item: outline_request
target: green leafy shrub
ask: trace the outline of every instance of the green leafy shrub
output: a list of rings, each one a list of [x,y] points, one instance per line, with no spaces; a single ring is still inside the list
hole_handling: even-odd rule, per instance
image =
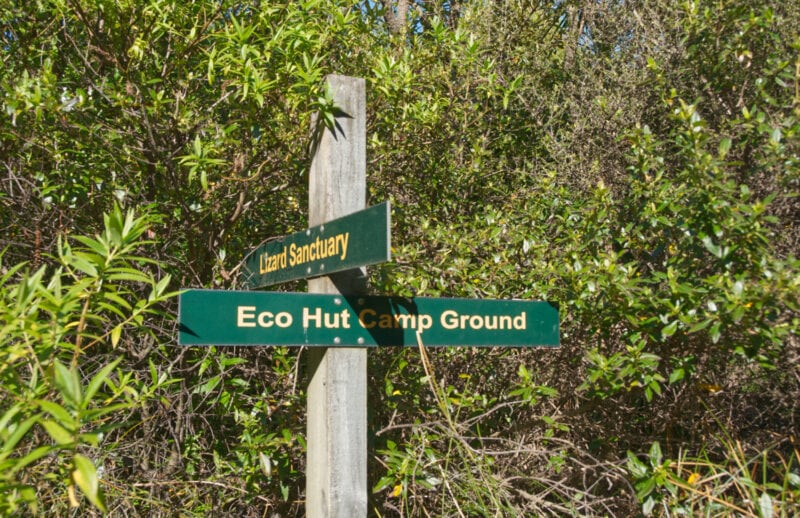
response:
[[[764,451],[751,455],[745,452],[741,444],[727,438],[723,440],[725,447],[725,460],[715,460],[706,455],[695,457],[680,455],[677,460],[664,459],[658,442],[653,443],[645,461],[628,451],[627,469],[634,481],[643,514],[647,516],[654,514],[660,516],[680,515],[684,516],[737,514],[742,516],[787,517],[795,515],[800,507],[800,476],[797,472],[800,455],[796,447],[785,457],[780,453],[782,444],[774,444]]]
[[[74,236],[74,244],[60,242],[56,267],[50,272],[44,267],[28,274],[22,263],[6,270],[0,282],[0,315],[2,319],[0,373],[0,510],[4,514],[24,511],[62,514],[69,508],[81,506],[80,493],[97,509],[107,511],[102,469],[103,460],[115,454],[105,439],[114,429],[125,426],[128,413],[143,401],[140,389],[120,368],[122,351],[117,348],[124,333],[148,334],[146,321],[170,295],[167,291],[169,277],[158,280],[145,268],[152,263],[143,253],[144,233],[152,219],[123,213],[118,206],[105,219],[105,231],[96,237]]]

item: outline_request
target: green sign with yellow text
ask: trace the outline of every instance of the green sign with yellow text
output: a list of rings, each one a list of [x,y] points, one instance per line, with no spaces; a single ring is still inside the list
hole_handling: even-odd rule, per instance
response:
[[[369,296],[359,296],[251,291],[187,290],[179,296],[179,345],[248,345],[313,346],[335,347],[416,346],[418,333],[422,344],[429,346],[559,347],[559,316],[557,308],[547,302],[538,301]]]
[[[389,201],[369,208],[288,236],[266,242],[248,255],[244,261],[243,278],[247,288],[256,289],[287,281],[330,274],[336,272],[390,260],[390,210]]]

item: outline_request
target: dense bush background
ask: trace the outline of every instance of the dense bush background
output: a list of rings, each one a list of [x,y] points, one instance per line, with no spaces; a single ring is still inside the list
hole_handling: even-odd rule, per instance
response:
[[[800,159],[800,8],[789,2],[394,1],[305,0],[301,2],[10,0],[0,5],[0,319],[0,513],[166,516],[181,508],[187,515],[280,516],[303,514],[306,351],[286,348],[176,348],[175,291],[182,287],[237,288],[240,260],[261,240],[305,228],[311,115],[333,109],[322,85],[328,72],[364,77],[368,83],[368,203],[392,200],[394,261],[370,270],[375,293],[544,299],[560,304],[563,346],[558,350],[462,349],[370,351],[371,512],[384,516],[627,515],[632,513],[791,516],[800,510],[800,376],[798,242]],[[280,289],[303,290],[301,282]]]

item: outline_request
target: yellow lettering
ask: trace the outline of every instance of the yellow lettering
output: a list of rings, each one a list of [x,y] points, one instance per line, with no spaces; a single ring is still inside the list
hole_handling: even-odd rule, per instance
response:
[[[246,319],[251,319],[255,317],[254,313],[256,308],[253,306],[237,306],[237,327],[256,327],[256,322],[247,322]]]
[[[525,312],[521,312],[521,314],[513,319],[513,321],[514,329],[521,330],[525,330],[526,328],[526,314]]]
[[[318,236],[315,240],[315,246],[316,254],[318,259],[323,259],[328,256],[326,244],[325,240],[320,240]]]
[[[258,315],[258,326],[268,328],[274,324],[273,317],[273,313],[264,311]]]
[[[460,318],[460,323],[459,327],[460,329],[464,329],[466,328],[466,324],[470,317],[469,315],[461,315]]]
[[[433,320],[431,316],[427,314],[422,314],[418,316],[417,324],[418,322],[418,330],[423,331],[430,329],[433,325]]]
[[[498,325],[498,319],[496,315],[494,315],[490,317],[486,317],[485,321],[485,325],[486,329],[492,330],[496,330]]]
[[[453,310],[447,310],[441,313],[440,320],[441,326],[445,329],[451,330],[458,329],[467,329],[478,330],[485,329],[489,330],[506,329],[525,330],[527,326],[526,313],[522,311],[518,316],[504,315],[461,315]],[[422,316],[420,316],[420,327],[423,325],[421,321]]]
[[[308,308],[303,307],[303,327],[306,328],[310,327],[310,322],[313,321],[315,322],[315,327],[319,328],[322,324],[322,315],[321,308],[316,308],[313,317],[309,312]]]
[[[384,329],[391,329],[396,327],[396,322],[392,315],[384,313],[380,315],[378,324],[379,328]]]
[[[349,232],[345,232],[347,233],[337,235],[336,238],[341,244],[341,252],[340,257],[343,262],[346,258],[347,254],[347,250],[349,238]]]
[[[292,325],[293,319],[291,314],[287,312],[281,312],[276,315],[275,319],[275,323],[278,327],[282,328],[286,328]]]
[[[270,255],[267,253],[260,254],[259,259],[259,270],[260,274],[270,273],[286,267],[286,259],[287,251],[286,247],[283,247],[282,252],[276,254]]]
[[[345,309],[341,311],[342,324],[342,328],[346,329],[350,329],[350,324],[349,320],[350,316],[350,312],[346,309]]]
[[[414,328],[416,327],[416,316],[407,314],[399,314],[395,316],[395,327],[399,327],[403,329]]]
[[[292,315],[286,311],[275,314],[269,311],[265,311],[261,312],[256,315],[256,306],[237,306],[237,327],[241,327],[252,328],[257,326],[263,328],[269,328],[275,325],[282,328],[286,328],[291,326],[293,322]]]
[[[444,329],[452,330],[458,328],[458,313],[452,310],[447,310],[441,313],[440,320],[441,324]]]
[[[376,316],[376,312],[371,309],[367,308],[358,313],[358,318],[359,322],[362,327],[366,329],[370,329],[376,326],[376,321],[367,321],[365,317],[368,315],[372,317]]]
[[[332,314],[328,313],[324,313],[324,324],[325,328],[340,328],[339,314],[337,313]]]
[[[469,324],[472,329],[481,329],[483,326],[484,322],[483,318],[479,315],[472,315],[469,319]]]

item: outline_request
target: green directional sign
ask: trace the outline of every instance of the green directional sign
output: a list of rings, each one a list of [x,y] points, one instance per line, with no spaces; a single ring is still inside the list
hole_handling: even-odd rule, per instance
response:
[[[339,295],[250,291],[188,290],[179,296],[179,345],[246,345],[317,346],[334,347],[417,346],[417,332],[423,344],[430,346],[474,346],[557,347],[559,343],[559,316],[557,308],[547,302],[538,301],[368,296],[343,296]]]
[[[318,276],[390,260],[390,206],[388,201],[374,206],[288,236],[266,242],[248,255],[244,261],[243,278],[247,288],[256,289],[287,281]]]

